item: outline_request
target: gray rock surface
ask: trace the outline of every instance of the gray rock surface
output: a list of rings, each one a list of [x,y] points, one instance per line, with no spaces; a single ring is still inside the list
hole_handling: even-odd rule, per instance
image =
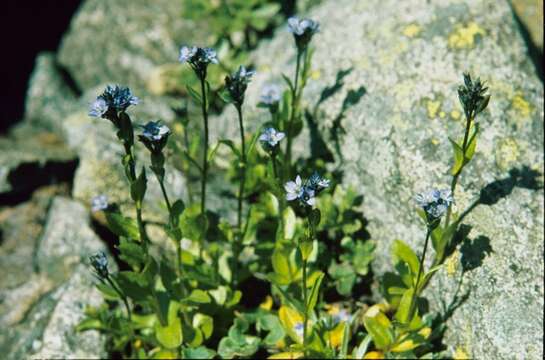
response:
[[[176,63],[180,45],[189,39],[196,43],[203,42],[205,34],[202,29],[182,18],[182,1],[156,0],[151,3],[146,0],[119,0],[115,1],[89,0],[84,2],[71,24],[70,30],[64,38],[59,51],[59,61],[69,70],[79,87],[85,90],[104,83],[119,83],[127,85],[137,91],[145,88],[149,77],[157,66],[167,63]]]
[[[543,190],[539,189],[543,174],[543,87],[527,55],[525,46],[507,2],[437,0],[433,2],[381,0],[366,1],[342,0],[325,2],[307,14],[321,22],[321,32],[314,39],[315,52],[311,80],[306,91],[306,106],[316,110],[318,126],[334,154],[336,149],[329,132],[337,118],[345,132],[340,138],[337,160],[345,174],[345,181],[359,189],[365,196],[363,209],[369,221],[368,229],[378,246],[374,270],[377,275],[391,269],[389,251],[393,240],[399,238],[420,250],[424,240],[424,228],[414,209],[414,194],[431,186],[448,187],[450,183],[449,173],[452,155],[448,137],[459,138],[463,136],[463,123],[456,92],[464,71],[469,71],[487,81],[492,97],[489,108],[479,119],[482,131],[474,160],[465,171],[455,195],[457,211],[463,211],[479,194],[480,189],[498,180],[495,195],[502,194],[493,205],[479,205],[463,222],[472,227],[468,239],[449,261],[449,272],[441,270],[425,294],[430,300],[432,309],[441,310],[440,302],[450,303],[455,295],[459,273],[465,269],[460,295],[469,290],[469,298],[449,318],[445,342],[453,350],[458,347],[475,358],[542,358],[543,318],[543,228]],[[267,119],[266,113],[252,108],[258,101],[260,88],[267,82],[282,83],[280,73],[293,73],[295,57],[293,41],[285,29],[280,29],[273,40],[257,49],[254,55],[258,74],[249,86],[246,113],[248,127],[255,129]],[[216,123],[214,136],[236,139],[235,113],[230,108]],[[340,89],[318,105],[320,96],[326,87],[332,87],[343,70],[349,71],[342,78]],[[311,142],[308,130],[295,143],[300,154],[308,154]],[[341,105],[346,101],[356,103],[343,110]]]
[[[83,318],[85,305],[98,306],[102,300],[100,294],[94,289],[92,276],[87,265],[82,263],[91,253],[99,250],[106,251],[105,246],[90,228],[88,215],[84,206],[79,203],[64,197],[55,197],[51,201],[51,196],[64,190],[55,187],[39,191],[30,202],[0,212],[0,228],[3,234],[3,241],[0,246],[0,255],[3,259],[0,268],[4,274],[11,274],[1,279],[0,288],[0,351],[9,359],[27,358],[34,354],[38,358],[99,358],[104,356],[104,337],[95,332],[75,333],[74,328]]]

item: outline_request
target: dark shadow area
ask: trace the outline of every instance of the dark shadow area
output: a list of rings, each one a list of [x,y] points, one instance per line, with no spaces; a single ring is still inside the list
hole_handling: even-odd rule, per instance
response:
[[[0,135],[23,117],[24,104],[29,77],[34,67],[35,59],[38,53],[44,51],[56,51],[62,36],[68,28],[73,15],[80,4],[80,0],[21,0],[17,1],[3,1],[0,16],[0,32],[4,53],[1,63],[3,84],[0,90]]]
[[[536,45],[533,41],[531,37],[530,33],[528,29],[516,12],[513,7],[509,0],[509,4],[515,21],[522,36],[524,41],[527,48],[528,55],[534,65],[535,71],[540,80],[544,83],[543,57],[543,53]]]
[[[490,244],[490,238],[481,235],[476,238],[472,240],[466,237],[463,241],[460,251],[462,255],[461,262],[462,268],[464,273],[475,269],[481,266],[485,257],[493,252],[492,248]]]
[[[258,307],[271,292],[271,287],[270,283],[263,280],[258,279],[252,276],[253,277],[248,278],[241,282],[238,288],[242,293],[242,297],[239,304],[248,309],[254,309]]]
[[[514,168],[509,171],[509,177],[495,181],[485,186],[480,192],[479,203],[481,204],[490,206],[495,204],[503,198],[509,196],[515,187],[525,188],[531,190],[539,190],[543,188],[543,184],[539,181],[539,177],[542,176],[538,171],[531,169],[527,166],[523,166],[520,168]]]
[[[37,188],[48,185],[63,183],[69,183],[71,188],[75,172],[77,168],[79,161],[76,159],[68,161],[52,161],[45,164],[41,164],[37,162],[27,163],[22,164],[8,175],[8,181],[12,189],[11,191],[4,193],[0,193],[0,205],[5,206],[14,206],[27,201],[31,198],[33,193]]]

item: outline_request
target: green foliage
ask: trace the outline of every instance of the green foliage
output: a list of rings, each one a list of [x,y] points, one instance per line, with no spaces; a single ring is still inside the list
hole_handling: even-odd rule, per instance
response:
[[[163,139],[165,145],[168,139],[170,152],[145,140],[156,179],[147,180],[145,167],[135,161],[134,125],[124,110],[108,114],[125,149],[122,159],[133,209],[108,206],[104,214],[109,230],[120,239],[117,248],[121,271],[110,272],[106,264],[100,263],[97,287],[107,303],[88,310],[77,331],[95,329],[108,334],[110,351],[137,358],[201,358],[272,357],[360,358],[364,357],[413,358],[428,354],[434,349],[432,332],[442,329],[421,306],[421,294],[452,250],[461,219],[448,211],[444,221],[439,216],[432,224],[428,223],[427,208],[420,209],[419,214],[426,224],[426,236],[423,251],[418,254],[402,240],[394,240],[391,250],[394,272],[387,272],[378,280],[383,302],[370,304],[371,265],[377,243],[369,239],[361,209],[363,197],[356,189],[342,184],[342,174],[323,159],[292,158],[291,145],[303,133],[305,108],[302,96],[311,73],[313,48],[298,47],[296,71],[293,79],[283,75],[286,85],[277,104],[269,107],[270,117],[262,124],[283,133],[286,138],[282,145],[257,145],[261,130],[247,136],[241,131],[241,142],[222,138],[211,148],[197,136],[189,136],[187,113],[181,118],[182,132]],[[231,46],[242,46],[236,40],[239,32],[245,39],[246,47],[250,47],[255,36],[275,23],[280,5],[270,0],[242,0],[218,1],[193,0],[184,2],[185,12],[200,22],[212,17],[209,27]],[[473,83],[466,77],[466,86],[459,95],[468,116],[463,141],[450,140],[454,151],[452,192],[464,167],[474,158],[479,130],[473,118],[484,110],[489,100],[479,81]],[[148,185],[151,180],[159,182],[167,215],[158,230],[175,245],[175,253],[155,239],[148,239],[148,225],[142,211]],[[215,171],[214,176],[227,184],[224,199],[238,199],[238,224],[233,224],[230,214],[220,214],[205,204],[206,194],[201,190],[199,203],[194,197],[194,185],[200,183],[206,189],[208,165]],[[165,164],[169,152],[187,176],[188,197],[171,202],[164,184]],[[200,70],[201,87],[187,86],[188,95],[202,107],[204,125],[207,129],[208,104],[218,95],[230,102],[226,92],[211,92],[205,68]],[[431,268],[425,269],[425,254],[430,240],[434,255]],[[219,159],[228,168],[222,174],[215,166]],[[294,191],[285,183],[297,177]],[[242,111],[243,94],[239,94],[238,110]]]

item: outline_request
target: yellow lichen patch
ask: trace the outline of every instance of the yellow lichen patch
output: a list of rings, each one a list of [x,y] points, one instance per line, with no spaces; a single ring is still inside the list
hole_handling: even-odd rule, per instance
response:
[[[435,145],[439,145],[440,141],[436,138],[432,138],[431,141],[432,144]]]
[[[455,349],[453,356],[454,359],[461,360],[470,359],[469,355],[467,353],[464,349],[463,347],[459,346]]]
[[[450,112],[450,116],[455,120],[459,120],[461,116],[461,113],[459,111],[455,110],[454,110]]]
[[[321,78],[321,72],[318,70],[312,70],[310,74],[310,78],[314,80],[317,80]]]
[[[457,249],[452,255],[445,260],[445,265],[446,271],[448,276],[453,276],[456,272],[459,262],[459,257],[460,253]]]
[[[514,139],[510,138],[506,138],[501,140],[500,140],[496,148],[495,157],[496,163],[499,169],[504,171],[509,169],[513,165],[516,163],[520,154],[519,147],[517,143]]]
[[[527,117],[531,114],[532,108],[531,106],[520,93],[516,95],[515,96],[512,101],[512,106],[518,114],[522,117]]]
[[[439,113],[439,117],[441,118],[445,118],[446,114],[444,111],[440,111]]]
[[[417,24],[410,24],[403,29],[403,35],[408,36],[406,37],[412,38],[416,37],[421,31],[421,27]]]
[[[436,115],[437,117],[439,110],[440,112],[441,102],[440,101],[428,100],[427,99],[426,105],[428,117],[431,119],[436,118]]]
[[[478,36],[483,36],[487,33],[479,25],[474,22],[470,22],[465,26],[461,25],[457,27],[455,31],[449,35],[448,40],[448,46],[451,48],[455,48],[459,49],[466,48],[470,48],[474,47],[475,43],[475,38]]]

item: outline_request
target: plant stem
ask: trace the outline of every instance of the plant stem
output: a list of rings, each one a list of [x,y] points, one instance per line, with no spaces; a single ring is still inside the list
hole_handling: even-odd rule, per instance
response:
[[[297,50],[296,68],[295,72],[294,85],[292,92],[292,105],[291,113],[289,121],[287,125],[287,141],[285,158],[286,160],[284,165],[287,170],[286,172],[289,178],[291,164],[292,142],[293,138],[292,133],[293,123],[295,120],[297,114],[298,100],[298,83],[300,68],[300,64],[303,51]]]
[[[189,141],[188,137],[187,128],[185,125],[183,129],[183,133],[184,144],[186,148],[187,153],[189,154],[189,149],[190,149],[189,145]],[[193,201],[193,194],[191,190],[192,186],[190,186],[191,181],[188,181],[187,180],[186,188],[187,186],[188,198],[188,203],[192,203]],[[188,180],[189,180],[189,171],[190,167],[189,164],[185,170],[185,171],[188,176]]]
[[[303,334],[303,350],[305,353],[305,357],[306,355],[307,335],[308,313],[307,287],[307,260],[305,259],[302,264],[303,268],[303,274],[302,278],[303,292],[304,311]]]
[[[172,217],[172,208],[165,188],[163,179],[157,174],[156,175],[157,179],[159,183],[164,199],[166,203],[169,216],[169,220],[168,221],[171,228],[175,227],[174,219]],[[181,260],[181,245],[179,240],[175,240],[176,252],[176,272],[179,278],[183,272]]]
[[[142,244],[146,254],[147,254],[148,239],[146,234],[144,225],[142,217],[142,206],[141,202],[136,201],[135,204],[136,211],[137,223]],[[129,182],[132,183],[136,180],[135,158],[133,153],[132,146],[124,141],[125,154],[129,156]]]
[[[204,149],[202,170],[201,189],[201,214],[206,215],[206,189],[208,170],[208,157],[209,135],[208,122],[207,105],[206,86],[205,81],[206,75],[205,71],[200,77],[201,86],[201,90],[202,102],[201,100],[204,129]]]
[[[411,321],[416,307],[416,300],[418,296],[418,291],[422,270],[424,267],[424,262],[427,248],[429,240],[432,230],[429,226],[427,229],[425,242],[423,252],[419,262],[419,268],[416,282],[411,302],[410,314],[409,318],[409,322]]]
[[[126,309],[129,322],[132,322],[132,313],[129,306],[126,296],[123,293],[111,279],[109,275],[105,277],[107,281],[114,290],[118,293],[122,300],[124,304]]]
[[[465,159],[467,144],[469,138],[469,134],[472,120],[472,117],[467,117],[466,120],[466,125],[462,147],[462,152],[463,156],[462,161],[462,165],[458,171],[454,175],[451,182],[451,192],[453,196],[458,182],[458,179],[465,165]],[[447,211],[445,223],[445,229],[449,226],[452,209],[452,204]]]
[[[242,220],[243,204],[244,192],[245,188],[246,170],[247,161],[246,156],[245,137],[243,121],[242,109],[242,105],[240,104],[235,106],[237,110],[240,130],[241,150],[240,179],[238,196],[237,217],[237,224],[238,232],[237,243],[235,246],[235,254],[234,252],[235,260],[235,271],[238,266],[238,260],[241,251],[243,238]]]

